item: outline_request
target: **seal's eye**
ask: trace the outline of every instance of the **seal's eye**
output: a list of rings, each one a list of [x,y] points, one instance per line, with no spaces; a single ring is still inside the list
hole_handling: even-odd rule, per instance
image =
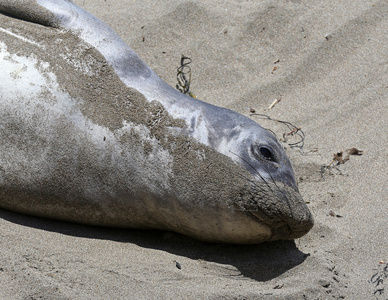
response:
[[[266,161],[276,162],[278,161],[276,151],[271,147],[267,145],[258,145],[253,144],[252,146],[251,144],[251,150],[253,154],[253,155],[262,160],[268,160]]]
[[[260,154],[266,159],[269,160],[273,160],[273,156],[271,151],[268,148],[264,147],[259,147]]]

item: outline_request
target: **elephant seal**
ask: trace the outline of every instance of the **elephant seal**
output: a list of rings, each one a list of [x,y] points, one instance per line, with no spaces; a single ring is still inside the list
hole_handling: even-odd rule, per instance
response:
[[[250,119],[230,110],[214,106],[186,96],[165,83],[104,23],[68,0],[2,0],[0,8],[0,207],[25,214],[95,225],[132,228],[151,228],[174,231],[205,241],[247,244],[301,237],[313,227],[313,218],[298,190],[293,169],[284,151],[274,136]]]

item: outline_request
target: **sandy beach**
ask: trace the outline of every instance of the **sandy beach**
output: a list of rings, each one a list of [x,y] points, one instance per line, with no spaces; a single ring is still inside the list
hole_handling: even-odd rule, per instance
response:
[[[202,101],[234,110],[251,118],[281,136],[291,132],[284,124],[258,116],[263,113],[273,119],[290,122],[304,132],[304,147],[290,147],[297,138],[290,135],[284,145],[296,171],[300,190],[315,218],[315,225],[307,235],[294,241],[282,241],[249,246],[210,244],[169,232],[100,228],[33,217],[0,210],[0,299],[327,299],[388,299],[388,2],[352,0],[338,1],[180,1],[78,0],[73,1],[111,26],[121,37],[164,81],[173,86],[177,83],[176,75],[182,54],[191,58],[191,91]],[[342,164],[333,163],[333,154],[353,148],[362,150],[362,155],[352,155]]]

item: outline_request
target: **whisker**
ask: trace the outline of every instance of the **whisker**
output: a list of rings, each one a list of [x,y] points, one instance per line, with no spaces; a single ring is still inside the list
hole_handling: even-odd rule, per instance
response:
[[[280,187],[279,187],[274,179],[269,171],[263,163],[263,166],[269,175],[273,183],[279,191],[281,191]]]
[[[239,173],[237,174],[243,178],[249,182],[247,183],[249,183],[258,188],[260,191],[265,192],[265,189],[258,184],[256,184],[258,183],[254,181],[243,174],[241,173]]]
[[[247,161],[243,158],[237,154],[229,150],[229,152],[230,152],[238,157],[243,161],[249,166],[250,166],[255,173],[256,174],[260,177],[262,181],[266,184],[273,194],[275,194],[270,185],[269,184],[259,172]],[[271,178],[273,181],[272,175]]]

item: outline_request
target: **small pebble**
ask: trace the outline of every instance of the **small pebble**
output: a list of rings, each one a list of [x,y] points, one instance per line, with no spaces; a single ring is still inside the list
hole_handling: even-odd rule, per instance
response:
[[[322,286],[322,287],[327,288],[330,286],[330,281],[322,279],[317,282]]]

